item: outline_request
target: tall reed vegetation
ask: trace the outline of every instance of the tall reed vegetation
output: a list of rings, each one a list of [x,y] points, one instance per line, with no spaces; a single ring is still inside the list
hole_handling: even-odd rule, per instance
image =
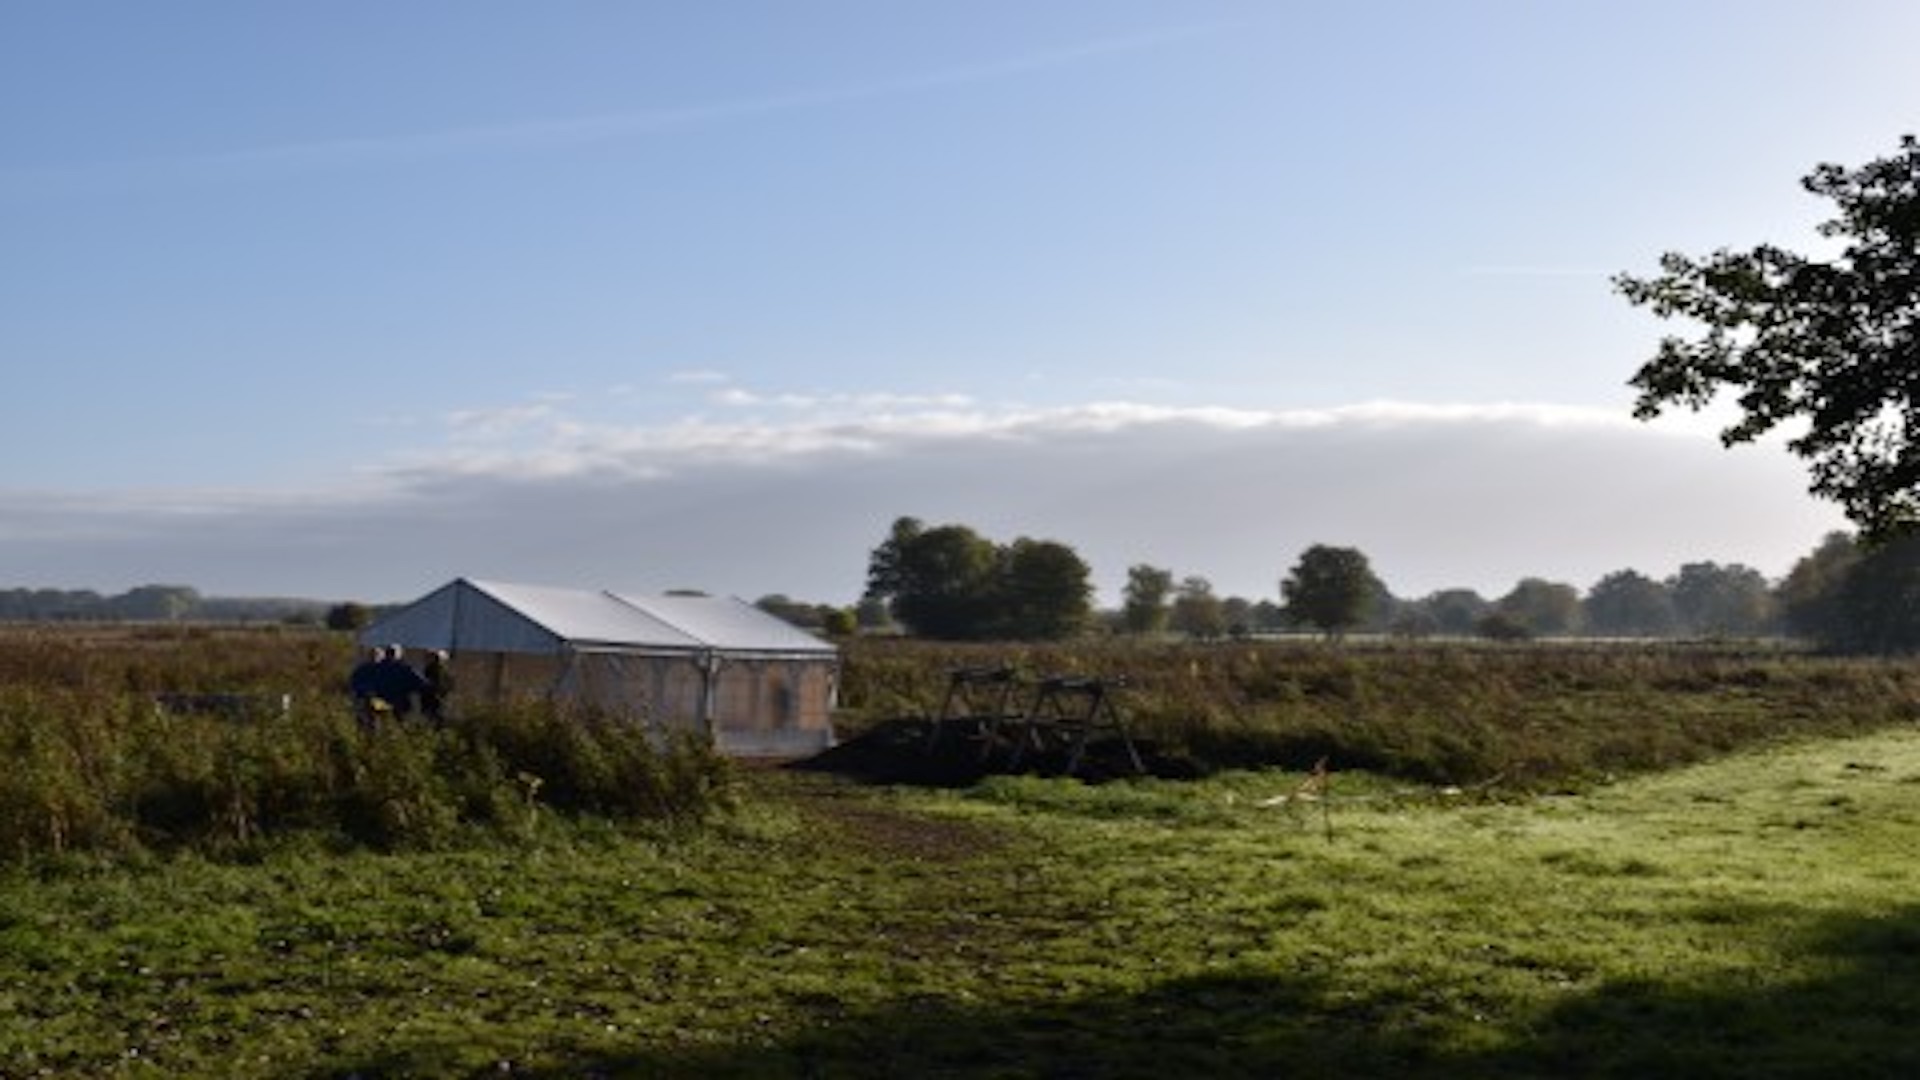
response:
[[[390,723],[377,733],[361,731],[339,684],[353,657],[349,642],[316,632],[137,628],[14,632],[0,636],[0,782],[0,862],[82,851],[124,853],[185,848],[240,853],[274,836],[306,831],[346,844],[388,849],[442,846],[470,829],[523,835],[554,814],[681,822],[701,818],[730,799],[729,766],[703,739],[663,740],[623,718],[534,703],[474,711],[439,729],[420,723]],[[170,712],[158,706],[156,694],[212,689],[272,704],[242,716]]]
[[[342,686],[354,649],[344,636],[291,628],[68,627],[0,630],[0,862],[74,851],[245,850],[273,837],[298,831],[374,848],[439,847],[474,829],[519,836],[558,816],[651,821],[698,821],[732,799],[730,766],[700,739],[666,743],[622,718],[535,704],[465,712],[445,730],[395,724],[371,738],[354,726]],[[1694,762],[1761,741],[1858,733],[1920,719],[1920,666],[1894,660],[1846,660],[1759,649],[1535,643],[1511,646],[1291,642],[968,644],[862,639],[844,645],[840,729],[847,738],[880,721],[936,714],[953,668],[1009,664],[1029,678],[1056,673],[1126,679],[1119,707],[1135,738],[1193,771],[1264,767],[1360,769],[1433,784],[1495,784],[1531,791]],[[288,704],[244,718],[166,713],[155,695],[212,690]]]
[[[1263,766],[1308,767],[1325,756],[1335,768],[1372,770],[1416,781],[1447,784],[1502,783],[1533,789],[1690,763],[1764,740],[1857,733],[1920,719],[1920,666],[1896,660],[1837,659],[1769,649],[1682,645],[1327,643],[1306,641],[1185,644],[1128,642],[1018,646],[960,645],[878,639],[848,645],[842,687],[848,729],[893,718],[930,716],[939,710],[952,669],[1009,664],[1030,678],[1060,673],[1126,679],[1119,706],[1135,739],[1150,741],[1163,756],[1185,756],[1203,770]]]

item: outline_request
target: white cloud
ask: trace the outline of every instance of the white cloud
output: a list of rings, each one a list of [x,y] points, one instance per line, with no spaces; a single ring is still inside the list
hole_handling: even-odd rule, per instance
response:
[[[445,415],[445,423],[454,438],[460,440],[494,440],[548,427],[560,417],[559,400],[547,400],[534,403],[497,408],[456,410]]]
[[[36,585],[108,588],[164,579],[219,592],[400,600],[459,575],[638,588],[693,586],[751,597],[773,592],[842,603],[858,595],[868,554],[897,515],[967,524],[1000,541],[1023,535],[1064,540],[1086,556],[1110,602],[1130,565],[1144,562],[1210,578],[1222,593],[1270,598],[1297,552],[1316,542],[1358,545],[1402,596],[1460,584],[1497,594],[1529,574],[1585,585],[1626,566],[1661,576],[1694,559],[1747,563],[1777,576],[1841,519],[1803,494],[1804,471],[1775,446],[1723,450],[1710,435],[1636,424],[1608,411],[1522,404],[1440,405],[1381,402],[1318,410],[1183,409],[1118,402],[1049,409],[905,408],[859,417],[784,415],[781,422],[678,421],[648,428],[581,424],[551,404],[464,414],[448,446],[393,463],[330,491],[0,493],[0,561]]]
[[[713,403],[725,406],[744,408],[768,406],[794,411],[805,410],[842,415],[849,413],[867,414],[882,410],[928,408],[964,408],[975,403],[972,397],[962,394],[826,393],[772,393],[758,392],[739,387],[729,387],[710,395]]]
[[[731,382],[731,377],[725,373],[711,370],[685,370],[668,373],[665,380],[671,384],[692,385],[721,384]]]

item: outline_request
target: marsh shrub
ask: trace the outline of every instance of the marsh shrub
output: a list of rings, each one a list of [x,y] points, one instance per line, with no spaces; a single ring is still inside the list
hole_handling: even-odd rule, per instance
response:
[[[113,741],[104,735],[113,726],[87,711],[85,694],[0,687],[0,754],[7,764],[0,772],[0,857],[19,858],[36,854],[125,846],[132,836],[128,824],[118,812],[117,797],[124,778],[122,757]]]
[[[697,821],[727,804],[732,792],[729,765],[704,738],[666,738],[639,725],[541,703],[478,713],[442,729],[402,722],[370,736],[360,731],[336,682],[353,657],[345,640],[318,634],[209,632],[197,635],[172,628],[141,628],[138,633],[92,627],[65,636],[48,632],[0,634],[0,827],[0,861],[70,852],[191,849],[213,852],[240,850],[275,836],[308,831],[378,848],[433,847],[475,830],[523,835],[541,815],[588,815],[615,820]],[[163,711],[154,693],[209,688],[290,699],[290,707],[243,718]]]
[[[731,764],[703,737],[661,733],[639,720],[594,709],[549,703],[520,703],[482,710],[462,720],[462,736],[471,748],[484,748],[512,783],[557,810],[615,818],[696,820],[724,806],[732,795]]]
[[[1520,787],[1551,787],[1582,779],[1684,764],[1769,738],[1859,733],[1920,718],[1920,670],[1909,663],[1823,658],[1765,649],[1676,645],[1323,643],[1286,641],[1193,644],[1119,640],[1027,647],[859,639],[845,645],[841,700],[862,720],[937,714],[952,669],[1011,664],[1029,678],[1060,672],[1126,678],[1118,704],[1135,739],[1205,770],[1233,767],[1309,768],[1324,756],[1334,768],[1371,770],[1422,782],[1468,784],[1497,780]]]

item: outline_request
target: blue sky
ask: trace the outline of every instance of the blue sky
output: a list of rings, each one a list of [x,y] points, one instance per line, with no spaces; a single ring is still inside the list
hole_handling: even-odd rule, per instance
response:
[[[1308,543],[1352,543],[1403,596],[1459,584],[1496,595],[1527,574],[1586,584],[1622,566],[1658,575],[1700,558],[1782,572],[1841,519],[1804,495],[1803,472],[1776,446],[1723,452],[1702,422],[1631,423],[1626,382],[1664,328],[1611,294],[1609,273],[1651,271],[1658,254],[1773,241],[1815,251],[1821,207],[1796,182],[1816,161],[1865,162],[1916,128],[1919,6],[1890,2],[1016,3],[20,3],[0,7],[0,358],[0,584],[111,589],[164,580],[215,592],[403,600],[457,575],[851,601],[888,523],[901,514],[1074,544],[1109,597],[1135,561],[1209,577],[1222,592],[1263,598]]]

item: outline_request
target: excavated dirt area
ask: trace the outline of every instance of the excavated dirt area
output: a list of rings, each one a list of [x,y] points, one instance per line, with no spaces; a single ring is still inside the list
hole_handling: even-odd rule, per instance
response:
[[[932,722],[921,719],[889,720],[820,754],[791,764],[792,769],[829,773],[865,783],[945,787],[967,787],[988,776],[1013,772],[1054,776],[1066,775],[1071,749],[1052,740],[1037,748],[1029,743],[1018,755],[1009,730],[990,740],[976,722],[945,722],[936,733]],[[1197,766],[1187,759],[1161,754],[1150,742],[1133,741],[1142,769],[1136,769],[1124,739],[1104,732],[1090,740],[1070,775],[1091,783],[1144,775],[1165,778],[1191,778],[1200,774]]]
[[[989,740],[977,722],[950,721],[935,734],[930,720],[903,719],[884,722],[813,757],[784,764],[765,777],[768,791],[788,801],[809,823],[809,829],[841,850],[857,850],[880,858],[952,865],[1001,852],[1013,839],[1002,830],[962,820],[922,814],[899,808],[865,790],[884,785],[960,788],[997,774],[1065,775],[1071,748],[1051,742],[1036,748],[1030,740],[1016,762],[1008,739]],[[1088,743],[1071,776],[1084,782],[1095,783],[1140,776],[1124,740],[1104,732]],[[1159,754],[1150,743],[1134,742],[1145,775],[1167,778],[1191,778],[1200,772],[1191,762]]]
[[[818,774],[789,778],[802,782],[783,786],[783,796],[809,823],[809,829],[841,850],[855,850],[877,858],[953,865],[999,852],[1012,841],[1002,830],[970,822],[906,810],[862,795],[862,789],[842,778]]]

